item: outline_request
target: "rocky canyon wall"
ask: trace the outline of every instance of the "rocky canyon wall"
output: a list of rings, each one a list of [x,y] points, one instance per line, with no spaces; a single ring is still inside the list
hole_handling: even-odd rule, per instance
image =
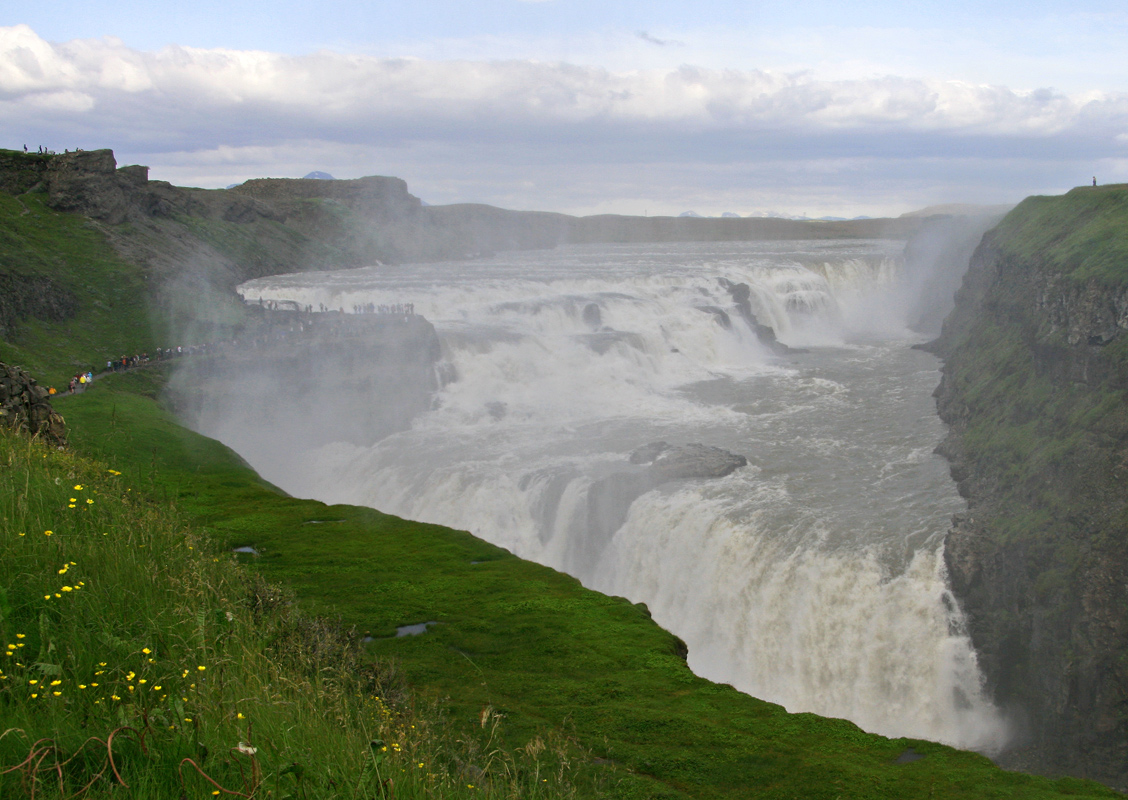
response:
[[[941,447],[970,509],[956,519],[947,540],[946,559],[953,587],[968,616],[972,635],[995,700],[1009,712],[1016,736],[1002,763],[1031,771],[1091,777],[1122,788],[1128,779],[1128,403],[1128,185],[1078,189],[1060,197],[1029,197],[986,235],[974,255],[940,338],[930,346],[946,360],[936,402],[951,431]]]

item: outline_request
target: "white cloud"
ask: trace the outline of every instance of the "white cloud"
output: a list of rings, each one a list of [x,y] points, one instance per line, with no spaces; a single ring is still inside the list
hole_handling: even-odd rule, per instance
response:
[[[881,158],[906,168],[921,159],[1021,157],[1045,164],[1110,155],[1128,119],[1128,95],[1103,92],[1067,94],[1046,89],[1024,92],[961,81],[890,76],[843,80],[821,80],[808,73],[680,67],[614,71],[599,67],[527,60],[448,61],[351,55],[325,51],[303,56],[175,46],[152,52],[134,50],[113,38],[50,44],[25,25],[0,29],[0,99],[5,113],[0,127],[10,139],[44,141],[83,134],[83,147],[106,146],[149,157],[158,174],[163,163],[188,182],[231,182],[215,170],[223,164],[271,171],[270,154],[293,148],[362,167],[382,154],[413,152],[415,169],[429,171],[419,153],[443,154],[442,168],[458,172],[485,197],[500,195],[529,208],[546,193],[521,199],[518,180],[490,195],[487,173],[536,167],[548,176],[547,164],[587,165],[592,175],[618,173],[615,192],[622,192],[639,169],[711,172],[717,164],[757,164],[808,175],[812,194],[822,185],[813,166],[842,158]],[[470,153],[484,172],[470,178],[466,159]],[[596,201],[568,201],[557,191],[557,209]],[[184,155],[197,152],[195,180]],[[1043,189],[1040,175],[1028,188]]]

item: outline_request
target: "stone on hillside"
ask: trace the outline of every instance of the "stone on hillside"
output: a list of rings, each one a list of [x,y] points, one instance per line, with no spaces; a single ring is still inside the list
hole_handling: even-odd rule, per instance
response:
[[[65,445],[66,434],[64,420],[49,404],[49,392],[38,385],[35,379],[20,367],[0,363],[0,424],[13,429],[26,431],[58,446]]]

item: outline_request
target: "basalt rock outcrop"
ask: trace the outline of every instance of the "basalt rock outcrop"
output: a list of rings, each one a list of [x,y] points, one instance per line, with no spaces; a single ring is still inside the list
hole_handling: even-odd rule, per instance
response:
[[[22,368],[0,363],[0,425],[29,433],[55,445],[61,446],[66,444],[66,433],[64,419],[49,405],[50,394]]]
[[[1028,198],[985,237],[976,251],[940,338],[929,347],[946,359],[936,404],[951,431],[938,450],[951,460],[953,475],[970,508],[955,518],[944,552],[952,587],[967,614],[972,637],[993,698],[1010,715],[1014,732],[1011,749],[1000,757],[1004,764],[1033,771],[1091,777],[1119,787],[1128,786],[1128,402],[1128,186],[1077,189],[1060,198]]]
[[[629,459],[631,464],[649,464],[655,481],[721,478],[748,464],[746,458],[720,448],[697,443],[675,446],[662,440],[642,446],[631,453]]]
[[[416,415],[430,408],[437,385],[436,365],[440,357],[440,342],[432,324],[417,315],[308,313],[294,311],[268,313],[256,340],[225,351],[223,356],[187,363],[177,371],[169,387],[168,398],[180,417],[195,429],[230,443],[257,464],[282,464],[294,461],[294,454],[308,453],[335,442],[366,446],[409,426]]]
[[[754,332],[760,342],[767,347],[774,353],[781,355],[804,351],[793,349],[778,341],[773,328],[762,324],[753,312],[750,301],[751,295],[751,288],[745,283],[734,284],[727,280],[722,278],[720,282],[732,297],[736,308],[740,315]]]

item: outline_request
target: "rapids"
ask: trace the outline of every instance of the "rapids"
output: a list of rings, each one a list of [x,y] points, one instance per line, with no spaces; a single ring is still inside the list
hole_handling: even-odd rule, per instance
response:
[[[583,246],[507,254],[485,260],[278,276],[242,285],[244,295],[349,310],[355,305],[409,303],[435,325],[442,342],[441,389],[409,428],[365,447],[339,440],[300,455],[301,468],[276,463],[243,441],[230,443],[268,479],[295,495],[372,506],[401,516],[466,529],[519,555],[571,573],[591,588],[647,603],[656,621],[685,640],[694,672],[795,710],[848,718],[867,730],[994,751],[1006,738],[1002,717],[986,696],[960,611],[946,585],[941,547],[951,514],[965,508],[935,447],[944,434],[930,395],[939,378],[937,359],[910,346],[925,339],[907,319],[920,280],[904,262],[901,242],[876,240]],[[714,445],[748,458],[748,465],[723,478],[641,486],[631,481],[630,451],[655,440]],[[774,356],[736,311],[725,283],[749,285],[752,312],[795,352]],[[196,426],[206,433],[222,429],[205,411]]]

